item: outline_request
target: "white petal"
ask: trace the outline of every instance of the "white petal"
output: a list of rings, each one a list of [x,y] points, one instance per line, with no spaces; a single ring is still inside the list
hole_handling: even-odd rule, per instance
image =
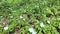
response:
[[[44,24],[42,23],[39,24],[41,25],[39,26],[44,27]]]
[[[24,17],[20,16],[20,20],[21,19]]]
[[[36,33],[33,28],[29,28],[29,30],[32,34],[36,34]]]
[[[50,24],[50,21],[48,21],[46,22]]]
[[[3,28],[5,29],[3,30],[8,30],[8,26],[7,26]]]
[[[32,32],[32,34],[36,34],[36,32]]]
[[[30,33],[31,32],[34,32],[34,29],[33,28],[29,28]]]

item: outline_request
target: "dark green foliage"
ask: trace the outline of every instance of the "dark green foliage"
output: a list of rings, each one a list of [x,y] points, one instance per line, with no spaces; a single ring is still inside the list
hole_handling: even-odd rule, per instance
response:
[[[14,34],[16,33],[19,32],[19,34],[32,34],[29,32],[29,28],[31,28],[31,27],[35,29],[36,32],[36,34],[60,34],[60,0],[0,0],[0,34]],[[5,18],[5,17],[8,18],[8,20],[6,20],[6,22],[4,22],[5,24],[1,23],[2,19]],[[4,28],[5,26],[8,26],[8,30],[4,30]],[[44,24],[44,27],[42,27],[40,26],[41,24],[40,24],[42,22]],[[47,21],[49,21],[48,23]],[[49,22],[51,22],[49,23]],[[2,25],[4,25],[2,26]]]

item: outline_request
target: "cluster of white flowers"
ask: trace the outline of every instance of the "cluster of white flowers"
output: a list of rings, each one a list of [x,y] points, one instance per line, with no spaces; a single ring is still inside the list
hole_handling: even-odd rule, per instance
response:
[[[8,30],[8,26],[7,26],[3,28],[5,29],[3,30]]]
[[[41,24],[40,22],[40,26],[43,27],[44,27],[43,21]]]
[[[36,33],[33,28],[29,28],[29,30],[32,34],[36,34]]]

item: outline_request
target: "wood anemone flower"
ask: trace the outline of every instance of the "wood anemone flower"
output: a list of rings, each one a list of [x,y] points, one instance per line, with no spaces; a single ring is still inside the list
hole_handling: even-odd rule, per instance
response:
[[[7,26],[3,28],[5,29],[3,30],[8,30],[8,26]]]
[[[29,28],[29,32],[33,34],[37,34],[36,33],[33,28]]]
[[[43,27],[44,27],[43,21],[41,24],[40,22],[40,26]]]

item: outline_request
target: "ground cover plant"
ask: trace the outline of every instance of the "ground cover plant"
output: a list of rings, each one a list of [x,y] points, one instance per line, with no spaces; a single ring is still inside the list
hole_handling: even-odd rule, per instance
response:
[[[60,0],[0,0],[0,34],[60,34]]]

